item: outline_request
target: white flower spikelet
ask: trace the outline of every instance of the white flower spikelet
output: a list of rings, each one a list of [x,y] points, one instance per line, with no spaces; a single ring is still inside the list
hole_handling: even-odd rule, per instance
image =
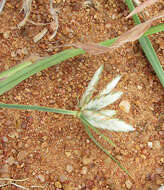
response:
[[[117,100],[120,99],[120,98],[123,93],[120,91],[119,92],[111,93],[105,96],[101,96],[100,98],[96,98],[92,100],[86,105],[84,107],[85,109],[94,110],[99,110],[113,103]]]
[[[98,96],[93,99],[91,99],[92,96],[95,89],[95,87],[99,79],[103,69],[102,65],[96,72],[93,77],[88,86],[84,94],[81,99],[80,104],[81,113],[84,117],[92,126],[103,129],[107,129],[112,131],[121,132],[127,132],[136,130],[131,126],[123,121],[112,117],[116,114],[116,110],[100,110],[113,103],[119,99],[123,93],[120,91],[113,93],[111,92],[115,87],[121,78],[121,76],[118,76],[111,81],[102,92],[100,92]]]
[[[87,88],[82,97],[80,101],[80,107],[84,106],[83,105],[88,103],[91,98],[94,91],[97,83],[98,83],[100,76],[103,70],[103,65],[101,65],[97,71],[95,73],[93,77],[89,83]]]
[[[107,95],[109,93],[114,89],[121,78],[121,76],[119,75],[115,78],[109,83],[108,84],[104,90],[100,92],[99,96]]]

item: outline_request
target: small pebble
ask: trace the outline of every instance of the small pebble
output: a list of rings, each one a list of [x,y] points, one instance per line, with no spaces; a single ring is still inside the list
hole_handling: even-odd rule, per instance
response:
[[[85,165],[89,165],[88,164],[92,163],[93,159],[94,158],[89,158],[85,157],[82,159],[82,163]]]
[[[73,170],[73,166],[71,165],[67,165],[66,167],[66,171],[69,173],[71,173]]]
[[[127,188],[127,189],[131,189],[132,185],[132,182],[130,180],[126,180],[125,184]]]
[[[157,190],[164,190],[164,185],[163,185]]]
[[[69,157],[71,156],[71,152],[67,151],[66,150],[65,154],[68,158]]]
[[[157,140],[153,142],[153,148],[156,149],[160,149],[161,147],[160,141]]]
[[[106,167],[110,167],[112,161],[111,158],[106,158],[104,161],[105,168]]]
[[[8,138],[4,136],[3,138],[2,136],[2,141],[6,143],[8,142]]]
[[[62,188],[62,186],[60,182],[58,181],[56,182],[55,183],[55,187],[58,188]]]
[[[4,174],[9,173],[9,168],[8,164],[3,165],[0,169],[0,174]]]
[[[73,190],[74,188],[70,185],[72,184],[64,184],[63,187],[64,190]]]
[[[159,167],[155,169],[156,174],[162,174],[163,172],[163,168],[161,167]]]
[[[152,148],[152,142],[148,142],[148,147]]]
[[[62,175],[58,178],[60,178],[60,180],[62,183],[68,180],[66,176],[64,175]]]
[[[24,160],[28,154],[28,152],[26,151],[20,151],[17,156],[17,160],[20,161]]]
[[[10,35],[10,31],[7,31],[3,33],[3,37],[4,39],[8,39]]]
[[[17,56],[16,52],[12,51],[11,53],[11,57],[16,57]]]
[[[86,175],[88,171],[88,168],[84,166],[82,169],[81,174]]]
[[[138,90],[142,90],[142,86],[139,85],[137,86]]]
[[[84,3],[83,7],[84,5],[84,8],[94,7],[94,4],[92,0],[85,0]]]
[[[44,175],[40,174],[37,176],[38,178],[42,183],[45,182],[45,178]]]
[[[6,160],[6,164],[7,162],[9,166],[13,165],[15,162],[15,160],[13,156],[11,156]]]
[[[108,29],[110,29],[112,25],[110,24],[112,23],[108,23],[104,26]]]
[[[125,100],[121,101],[121,103],[119,105],[119,106],[124,112],[128,113],[130,110],[130,105],[129,101]]]

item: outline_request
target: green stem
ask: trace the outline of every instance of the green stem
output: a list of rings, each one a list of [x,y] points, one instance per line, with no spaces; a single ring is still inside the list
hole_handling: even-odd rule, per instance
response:
[[[51,112],[61,114],[71,115],[75,116],[77,115],[77,111],[68,110],[62,109],[57,109],[48,107],[40,106],[27,105],[15,104],[8,104],[0,103],[0,108],[7,108],[11,109],[24,110],[34,110],[47,112]]]

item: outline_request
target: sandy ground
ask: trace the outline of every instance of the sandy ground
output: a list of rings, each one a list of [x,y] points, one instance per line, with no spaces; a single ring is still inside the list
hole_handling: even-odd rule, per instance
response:
[[[23,179],[28,178],[28,180],[23,182],[14,182],[25,187],[40,186],[32,189],[39,189],[41,185],[44,189],[61,190],[59,189],[70,190],[157,190],[164,181],[164,151],[163,147],[164,127],[164,116],[161,115],[164,109],[164,91],[151,66],[145,57],[137,41],[125,45],[114,52],[97,56],[83,55],[70,59],[58,65],[45,70],[27,79],[0,97],[0,101],[6,103],[29,104],[76,110],[78,101],[96,70],[102,64],[106,65],[98,89],[102,89],[107,83],[118,74],[122,74],[122,78],[116,89],[124,92],[121,100],[110,106],[110,109],[114,109],[118,110],[118,117],[133,125],[136,131],[128,133],[120,133],[104,131],[117,145],[114,149],[97,136],[95,136],[109,151],[114,156],[126,167],[134,179],[129,178],[126,174],[91,141],[85,132],[84,128],[78,119],[68,116],[54,114],[34,111],[20,111],[4,109],[0,109],[0,177],[3,178]],[[93,6],[86,7],[86,2],[78,0],[67,0],[63,1],[59,0],[54,5],[59,8],[59,28],[56,37],[51,41],[47,40],[52,31],[49,27],[49,33],[37,43],[34,43],[32,38],[45,27],[37,26],[27,23],[24,28],[18,29],[16,26],[24,17],[23,13],[19,13],[22,5],[22,1],[16,1],[7,1],[4,11],[0,16],[0,42],[1,46],[0,51],[0,71],[3,71],[29,58],[37,56],[41,57],[55,54],[67,48],[58,46],[75,42],[98,42],[118,36],[134,25],[132,19],[125,19],[129,11],[122,0],[111,1],[105,0],[97,0],[93,1]],[[49,12],[49,4],[47,0],[34,0],[32,6],[32,11],[30,17],[33,21],[45,23],[52,21],[52,18]],[[150,38],[161,62],[164,63],[164,32],[151,36]],[[160,2],[146,10],[145,18],[148,18],[164,8],[163,4]],[[130,104],[130,110],[128,114],[119,108],[119,103],[126,99]],[[0,188],[3,190],[12,189],[19,189],[13,185]],[[0,181],[1,185],[8,182]]]

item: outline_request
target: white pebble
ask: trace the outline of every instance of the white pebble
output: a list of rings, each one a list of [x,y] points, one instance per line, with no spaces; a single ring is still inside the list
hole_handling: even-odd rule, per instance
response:
[[[10,31],[7,31],[3,33],[3,35],[4,39],[8,39],[10,35]]]
[[[138,90],[142,90],[142,86],[139,85],[137,86]]]
[[[84,166],[82,169],[81,174],[86,175],[88,171],[88,168]]]
[[[129,101],[125,100],[121,101],[121,103],[119,105],[119,106],[124,112],[128,113],[130,110],[130,105]]]
[[[66,171],[69,173],[71,173],[73,170],[73,166],[71,165],[67,165],[66,167]]]
[[[161,147],[160,141],[157,140],[153,142],[153,145],[154,149],[160,149]]]
[[[3,142],[7,143],[8,142],[8,138],[4,136],[3,135],[2,140]]]
[[[127,189],[131,189],[132,185],[132,182],[130,180],[126,180],[125,184],[127,188]]]
[[[15,162],[15,160],[13,156],[11,156],[6,160],[6,164],[7,162],[9,166],[10,164],[10,166],[14,164]]]
[[[164,190],[164,185],[163,185],[157,190]]]
[[[152,148],[152,142],[148,142],[148,147]]]
[[[44,175],[40,174],[37,176],[38,178],[42,183],[45,182],[45,178]]]

